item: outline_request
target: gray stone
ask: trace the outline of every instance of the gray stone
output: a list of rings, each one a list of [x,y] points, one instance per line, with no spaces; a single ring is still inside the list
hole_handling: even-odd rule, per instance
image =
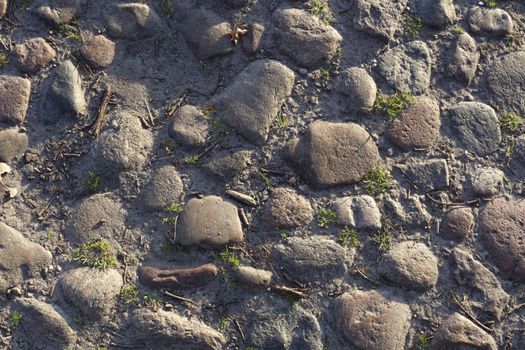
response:
[[[190,320],[180,316],[173,312],[168,312],[161,309],[154,311],[144,308],[133,311],[127,322],[130,340],[135,344],[144,344],[145,348],[158,349],[162,349],[173,348],[175,343],[177,348],[184,349],[221,350],[226,342],[222,334],[198,320]]]
[[[0,17],[4,17],[6,13],[8,2],[7,4],[7,0],[0,0]]]
[[[468,14],[468,24],[471,31],[476,34],[484,34],[505,35],[511,33],[514,27],[512,19],[506,11],[498,8],[487,8],[475,6],[469,9]]]
[[[294,83],[294,73],[284,65],[276,61],[264,59],[256,61],[247,66],[235,79],[233,83],[224,90],[213,102],[218,117],[241,133],[248,141],[254,144],[263,144],[267,139],[270,127],[279,112],[282,105],[291,93]]]
[[[144,187],[142,200],[146,207],[153,210],[164,211],[171,205],[175,203],[179,203],[182,199],[184,192],[184,187],[180,175],[173,165],[164,165],[153,170],[153,174],[147,185]]]
[[[275,246],[272,255],[272,260],[287,273],[302,282],[311,282],[329,279],[342,278],[346,273],[348,266],[353,262],[353,251],[348,255],[348,250],[343,247],[332,240],[321,236],[304,237],[291,237],[286,240],[285,244],[279,244]]]
[[[52,258],[52,254],[37,243],[34,243],[26,238],[18,231],[0,221],[0,291],[3,293],[8,289],[21,283],[26,279],[39,277],[44,269],[51,264]]]
[[[44,20],[52,25],[57,27],[63,23],[68,23],[75,18],[79,18],[82,14],[82,0],[53,0],[49,1],[44,1],[45,5],[36,8],[36,13]]]
[[[476,261],[471,255],[459,248],[455,248],[450,256],[450,264],[451,270],[457,283],[464,287],[463,292],[468,295],[469,302],[474,307],[483,310],[492,316],[499,320],[501,317],[504,309],[509,301],[509,296],[502,288],[496,276],[480,262]]]
[[[270,283],[272,278],[272,272],[265,270],[261,269],[257,269],[249,266],[240,266],[236,271],[237,278],[241,284],[248,287],[257,288],[263,288],[267,287]]]
[[[339,91],[347,96],[346,108],[352,111],[371,111],[373,108],[377,93],[377,87],[372,77],[362,68],[353,67],[345,70],[341,73]]]
[[[21,44],[16,45],[14,49],[15,59],[16,65],[22,72],[35,73],[49,64],[56,56],[56,51],[42,38],[33,38],[25,41]]]
[[[310,203],[304,196],[300,195],[293,189],[283,187],[274,189],[266,206],[263,216],[265,221],[265,225],[268,229],[283,228],[292,228],[304,226],[313,220],[314,212]]]
[[[204,246],[219,247],[231,243],[239,242],[243,240],[243,233],[241,224],[236,206],[216,196],[208,196],[201,199],[195,198],[188,201],[183,211],[180,215],[177,223],[176,238],[176,242],[184,246],[200,245]]]
[[[451,74],[467,84],[475,77],[480,57],[480,53],[475,40],[467,33],[463,33],[458,36],[451,63]]]
[[[241,44],[243,49],[245,53],[251,56],[256,54],[262,50],[262,45],[263,41],[262,40],[265,32],[265,28],[262,24],[258,23],[253,23],[248,27],[248,31],[245,35],[241,37]]]
[[[485,156],[498,150],[501,139],[501,133],[497,117],[495,111],[489,106],[485,104],[477,102],[461,102],[450,109],[450,115],[452,123],[452,128],[456,135],[458,142],[467,150],[481,156]]]
[[[423,19],[424,23],[432,26],[439,27],[443,27],[450,24],[456,20],[456,15],[453,0],[417,0],[416,3],[416,9],[419,16]]]
[[[143,266],[139,267],[138,272],[141,284],[145,285],[151,288],[188,289],[193,289],[202,287],[213,281],[216,277],[218,273],[218,269],[216,265],[210,263],[208,264],[201,265],[194,267],[160,268],[152,266]]]
[[[58,282],[60,291],[67,302],[80,310],[84,316],[93,321],[108,320],[111,313],[115,305],[123,283],[122,277],[118,271],[114,269],[103,270],[92,268],[83,267],[67,271],[61,276]]]
[[[342,41],[341,35],[332,27],[322,22],[322,20],[302,9],[290,8],[276,10],[273,15],[274,31],[274,40],[280,50],[301,66],[312,69],[317,68],[327,62],[331,61],[336,55]]]
[[[380,165],[381,159],[376,145],[366,130],[357,124],[351,123],[334,123],[322,121],[315,121],[309,125],[305,135],[298,139],[291,140],[287,145],[286,156],[291,163],[297,168],[301,176],[311,185],[318,188],[324,188],[347,184],[357,183],[365,176]]]
[[[36,349],[41,350],[66,350],[73,349],[77,340],[77,335],[63,316],[63,311],[57,306],[29,298],[21,298],[15,300],[11,310],[19,312],[22,316],[19,327],[14,328],[13,340],[12,347],[17,349],[32,350]]]
[[[486,249],[490,258],[499,269],[513,279],[521,282],[525,281],[525,241],[522,239],[525,234],[525,229],[523,225],[525,221],[525,200],[508,200],[504,198],[497,198],[487,204],[480,212],[479,217],[478,229],[482,243]]]
[[[439,233],[444,239],[458,241],[462,241],[468,238],[472,235],[475,223],[475,218],[470,208],[454,208],[446,212],[440,225],[440,229]]]
[[[396,244],[385,256],[383,262],[380,268],[382,277],[404,288],[422,291],[432,288],[436,284],[438,277],[438,262],[435,256],[425,244],[412,241],[407,241]]]
[[[113,61],[115,54],[115,50],[116,46],[114,42],[108,39],[102,35],[96,35],[86,40],[81,47],[80,52],[84,60],[86,60],[89,65],[95,68],[105,68],[109,66]]]
[[[431,160],[423,162],[416,162],[403,165],[397,165],[398,168],[401,169],[410,182],[417,186],[418,190],[425,192],[425,193],[443,188],[449,186],[449,174],[446,160],[438,159],[440,160]]]
[[[114,6],[110,15],[106,17],[106,22],[109,35],[114,38],[134,40],[149,38],[158,34],[162,29],[162,22],[156,11],[145,4],[137,3],[130,3],[126,4],[119,4]]]
[[[230,181],[239,175],[247,168],[253,152],[246,150],[238,149],[236,150],[226,150],[216,155],[216,157],[203,164],[203,167],[209,172],[224,181]]]
[[[6,129],[0,130],[0,161],[6,162],[10,162],[14,158],[23,154],[27,148],[29,142],[27,134],[18,130],[17,128],[10,128]]]
[[[372,36],[378,37],[385,41],[390,41],[399,27],[400,21],[403,17],[402,14],[407,6],[408,0],[402,0],[394,2],[387,2],[379,0],[357,0],[355,3],[353,24],[355,28]]]
[[[387,298],[375,290],[369,291],[364,291],[356,290],[351,292],[347,292],[337,297],[332,303],[330,308],[335,327],[338,333],[347,341],[359,349],[376,350],[403,350],[405,347],[405,339],[410,327],[411,311],[407,304],[395,301],[391,298]]]
[[[434,335],[428,349],[431,350],[468,349],[485,350],[497,350],[496,343],[492,337],[468,319],[458,313],[455,313],[444,319]]]
[[[488,73],[487,84],[494,94],[495,100],[498,104],[504,106],[506,110],[514,110],[521,115],[525,114],[525,101],[522,97],[525,93],[525,51],[511,52],[497,60],[487,68]]]
[[[188,105],[184,105],[178,109],[169,124],[168,129],[169,135],[180,145],[185,148],[193,150],[201,146],[205,143],[209,132],[208,127],[208,120],[200,110],[194,106]]]
[[[405,150],[410,150],[416,148],[429,148],[433,146],[439,135],[441,123],[440,116],[440,110],[438,105],[434,100],[424,97],[416,100],[415,104],[400,112],[396,119],[390,125],[387,136],[389,141]]]
[[[384,204],[387,209],[394,219],[402,222],[407,226],[422,226],[427,227],[431,221],[432,217],[426,208],[424,204],[422,204],[418,195],[414,195],[410,196],[404,200],[399,199],[399,201],[393,198],[389,195],[384,196]]]
[[[408,92],[415,95],[420,95],[427,91],[430,84],[431,70],[431,58],[429,50],[426,44],[421,41],[413,41],[394,48],[379,56],[377,69],[380,75],[395,89],[399,91]]]
[[[525,135],[521,135],[515,138],[516,142],[515,146],[514,155],[517,159],[523,163],[524,161],[525,163]]]
[[[0,76],[0,122],[5,122],[19,124],[24,122],[31,92],[31,81],[25,78],[6,76]]]
[[[488,167],[486,168],[481,168],[476,170],[472,177],[472,186],[475,193],[482,196],[491,196],[497,194],[503,188],[505,177],[503,172],[496,168]]]
[[[344,197],[336,200],[333,206],[336,213],[339,224],[346,225],[360,229],[377,229],[381,228],[381,213],[373,197],[365,195],[360,196],[350,197]]]

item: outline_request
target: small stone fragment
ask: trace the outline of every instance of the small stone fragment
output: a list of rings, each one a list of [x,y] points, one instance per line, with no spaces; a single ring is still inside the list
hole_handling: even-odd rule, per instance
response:
[[[443,321],[434,335],[428,349],[433,350],[458,349],[497,350],[496,344],[493,338],[488,334],[468,319],[458,313],[454,313],[444,320]]]
[[[333,206],[337,214],[337,218],[340,225],[346,225],[360,229],[377,229],[381,228],[381,213],[373,197],[365,195],[362,196],[346,197],[341,198],[336,201]]]
[[[424,162],[410,163],[405,165],[401,164],[396,166],[402,170],[404,175],[413,185],[417,186],[417,189],[426,193],[432,191],[440,189],[449,186],[449,175],[447,161],[442,159],[437,160],[431,160]]]
[[[10,162],[14,158],[23,154],[28,147],[29,141],[27,134],[23,132],[21,132],[16,128],[9,128],[7,129],[0,130],[0,161],[5,162]]]
[[[339,91],[347,96],[348,100],[346,106],[346,108],[352,111],[368,111],[372,110],[376,99],[377,91],[377,87],[372,77],[362,68],[353,67],[345,70],[341,73]]]
[[[458,36],[458,38],[452,59],[451,68],[452,75],[469,84],[474,77],[476,73],[480,57],[480,53],[475,40],[467,33],[463,33]]]
[[[476,34],[484,34],[505,35],[511,33],[514,27],[512,19],[508,13],[502,9],[496,8],[491,8],[489,9],[476,6],[469,9],[468,14],[468,23],[471,31]]]
[[[43,38],[33,38],[15,46],[14,51],[18,68],[23,72],[34,73],[46,66],[55,58],[56,52]]]
[[[355,5],[353,24],[356,29],[364,32],[372,36],[378,37],[385,41],[390,41],[399,27],[402,14],[407,6],[408,0],[402,0],[394,2],[387,2],[380,0],[356,0]]]
[[[262,47],[262,40],[265,32],[265,28],[262,24],[258,23],[254,23],[249,26],[248,31],[241,39],[241,44],[243,49],[246,54],[252,56],[256,54],[261,51]]]
[[[255,207],[257,206],[257,202],[256,199],[251,196],[234,190],[228,189],[225,192],[228,196],[238,201],[250,206]]]
[[[242,173],[243,170],[247,168],[252,154],[254,152],[240,149],[235,150],[226,150],[220,153],[214,158],[203,164],[203,167],[209,172],[224,181],[230,181]]]
[[[24,121],[28,107],[31,90],[31,81],[25,78],[6,76],[0,76],[0,122],[5,122],[18,124],[22,124]]]
[[[138,268],[138,273],[141,283],[151,288],[187,289],[192,289],[204,286],[214,280],[218,273],[218,269],[216,265],[210,263],[191,268],[181,268],[163,269],[150,266],[142,266]]]
[[[75,18],[79,18],[82,13],[82,0],[50,0],[50,1],[43,2],[47,4],[36,8],[36,13],[44,20],[52,25],[57,27],[63,23],[67,23],[71,22]]]
[[[171,138],[172,138],[183,147],[189,149],[196,149],[204,144],[209,134],[208,120],[201,111],[194,106],[188,105],[184,105],[178,109],[169,124],[168,128],[168,132]]]
[[[454,208],[446,212],[440,225],[440,234],[444,239],[458,241],[462,241],[466,239],[472,235],[475,222],[475,218],[470,208]]]
[[[496,168],[487,167],[489,168],[480,168],[473,174],[472,179],[472,186],[475,193],[482,196],[491,196],[497,194],[503,187],[505,177],[503,172]]]
[[[293,189],[281,187],[273,190],[269,200],[266,205],[265,211],[263,215],[265,222],[265,226],[269,229],[282,228],[282,229],[299,227],[304,226],[313,220],[314,212],[308,200],[303,196],[298,194]]]
[[[113,61],[115,54],[115,50],[116,46],[114,42],[108,39],[102,35],[96,35],[86,40],[80,50],[81,55],[87,62],[91,66],[95,68],[105,68],[109,66]]]
[[[236,271],[237,277],[240,283],[248,287],[257,288],[263,288],[267,287],[270,283],[272,278],[272,273],[266,270],[258,269],[248,266],[240,266]]]
[[[161,211],[165,211],[172,205],[180,202],[184,193],[184,186],[179,174],[174,166],[170,165],[166,165],[154,169],[153,174],[147,185],[143,188],[143,202],[149,209]]]
[[[487,84],[494,94],[496,104],[503,106],[508,111],[514,110],[521,115],[525,115],[525,101],[522,97],[525,93],[525,51],[519,51],[507,54],[497,60],[487,68],[488,73]]]
[[[145,4],[137,3],[130,3],[126,4],[119,4],[113,7],[112,13],[106,17],[107,29],[111,37],[123,39],[136,40],[148,38],[155,36],[162,30],[162,22],[156,11]]]
[[[443,27],[455,21],[456,17],[453,0],[418,0],[416,3],[416,8],[418,13],[422,18],[425,24],[437,27]]]

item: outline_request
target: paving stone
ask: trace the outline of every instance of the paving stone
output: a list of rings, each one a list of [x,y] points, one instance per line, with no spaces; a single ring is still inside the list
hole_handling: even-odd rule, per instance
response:
[[[462,241],[472,236],[473,231],[475,223],[475,217],[470,208],[453,208],[446,212],[440,225],[440,229],[439,233],[444,239],[458,241]]]
[[[459,248],[455,248],[450,255],[450,264],[451,270],[457,283],[464,287],[463,293],[468,295],[469,302],[474,307],[485,311],[493,317],[499,320],[501,318],[503,310],[509,301],[509,296],[502,288],[496,276],[480,262],[476,260],[468,253]]]
[[[83,267],[67,271],[61,276],[58,282],[60,291],[67,302],[79,309],[84,316],[93,321],[107,320],[116,304],[118,296],[123,284],[123,280],[121,275],[116,269],[99,270],[101,269]]]
[[[476,73],[480,57],[480,52],[475,40],[467,33],[461,33],[458,37],[451,62],[451,73],[460,80],[468,84],[474,77]]]
[[[484,34],[505,35],[510,33],[513,31],[514,25],[511,17],[505,10],[497,8],[487,8],[475,6],[475,7],[470,8],[467,15],[469,19],[467,19],[470,31],[476,34]]]
[[[12,348],[28,350],[40,349],[49,350],[61,349],[59,350],[73,349],[77,340],[77,335],[66,320],[63,312],[58,306],[46,303],[30,298],[17,298],[13,304],[11,310],[19,312],[22,316],[19,327],[15,327],[13,334]]]
[[[218,154],[212,159],[204,163],[203,166],[207,171],[224,181],[230,181],[242,173],[248,166],[253,152],[251,151],[240,149],[236,149],[232,150],[226,150]]]
[[[487,80],[487,84],[494,94],[496,102],[500,105],[504,106],[506,110],[511,110],[515,109],[517,113],[525,114],[525,101],[522,97],[525,93],[525,51],[519,51],[507,54],[492,63],[487,69],[488,73]]]
[[[513,279],[519,281],[525,281],[525,243],[523,239],[525,232],[523,224],[525,221],[525,200],[509,200],[502,198],[497,198],[487,204],[481,211],[479,215],[478,229],[482,243],[487,251],[490,258],[499,269]]]
[[[26,133],[18,130],[18,128],[10,128],[6,129],[0,130],[0,161],[9,162],[16,157],[20,156],[24,153],[28,146],[29,141]]]
[[[22,43],[15,46],[14,51],[16,65],[22,72],[35,73],[49,64],[56,56],[56,51],[42,38],[34,38],[27,40]]]
[[[386,349],[395,350],[403,350],[405,347],[405,338],[410,327],[411,311],[407,304],[396,301],[389,297],[386,297],[374,290],[370,291],[364,291],[356,290],[351,292],[347,292],[339,296],[333,301],[330,309],[335,325],[337,332],[347,341],[351,344],[360,349],[375,350],[382,350]]]
[[[261,269],[257,269],[249,266],[240,266],[236,271],[237,278],[241,284],[247,287],[256,288],[263,288],[267,287],[270,283],[272,278],[272,272],[265,270]]]
[[[442,159],[436,159],[423,162],[416,162],[405,164],[400,164],[396,166],[402,170],[407,179],[418,188],[418,190],[426,193],[432,191],[444,188],[449,186],[449,175],[447,161]]]
[[[309,125],[304,136],[299,139],[292,140],[287,144],[286,157],[297,169],[300,175],[311,185],[317,188],[326,188],[340,185],[356,183],[380,165],[381,159],[376,145],[366,130],[357,124],[351,123],[335,123],[320,121],[315,121]]]
[[[400,287],[423,291],[431,288],[436,284],[438,277],[438,262],[435,256],[425,244],[412,241],[406,241],[397,244],[390,249],[385,255],[380,270],[382,277],[396,284]]]
[[[500,170],[496,168],[488,167],[477,169],[472,176],[472,186],[475,193],[482,196],[491,196],[499,193],[503,187],[505,178],[504,173]]]
[[[154,311],[144,308],[133,311],[127,322],[127,328],[129,329],[130,339],[133,344],[144,344],[145,348],[158,349],[172,348],[174,343],[180,349],[222,350],[226,342],[225,338],[222,334],[205,324],[197,320],[190,320],[175,313],[161,310]]]
[[[143,191],[142,201],[146,207],[153,210],[164,211],[172,204],[181,202],[184,192],[184,186],[180,177],[180,175],[173,165],[164,165],[154,169],[152,176],[148,183],[144,188]]]
[[[208,196],[201,199],[195,198],[191,199],[187,202],[183,212],[179,216],[176,233],[176,242],[184,246],[200,245],[204,246],[219,247],[231,243],[239,242],[243,240],[243,233],[241,223],[238,214],[237,207],[229,202],[225,201],[220,197],[214,196]]]
[[[431,58],[429,50],[426,44],[421,41],[413,41],[406,44],[400,45],[386,52],[378,57],[378,63],[377,68],[380,75],[395,89],[399,91],[408,92],[414,95],[420,95],[427,91],[430,84],[431,72]]]
[[[392,123],[389,128],[387,136],[390,142],[405,150],[410,150],[416,148],[429,148],[433,146],[439,135],[441,123],[440,116],[440,111],[439,107],[435,101],[428,98],[424,97],[418,99],[413,105],[402,111]]]
[[[80,18],[83,13],[82,8],[82,0],[52,0],[48,1],[44,1],[44,5],[37,7],[35,12],[44,20],[50,24],[57,27],[63,23],[67,23],[71,22],[74,18]]]
[[[330,61],[335,57],[343,39],[339,33],[332,27],[322,22],[322,20],[302,9],[288,8],[276,10],[273,15],[274,31],[274,41],[280,50],[298,64],[303,67],[312,69],[317,68]]]
[[[444,320],[443,321],[434,335],[428,349],[433,350],[458,349],[463,349],[496,350],[497,346],[492,337],[468,319],[458,313],[454,313]]]
[[[37,243],[34,243],[26,238],[18,231],[0,221],[0,240],[1,244],[0,255],[0,290],[3,293],[8,289],[16,286],[21,283],[26,279],[39,277],[44,268],[50,265],[52,260],[52,254]]]
[[[270,229],[281,228],[292,228],[304,226],[313,220],[314,212],[310,203],[304,196],[300,195],[293,189],[281,187],[273,190],[270,199],[267,203],[263,217],[265,221],[265,226]]]
[[[172,138],[180,145],[185,148],[193,150],[203,145],[208,137],[209,131],[207,118],[199,109],[194,106],[188,105],[184,105],[177,110],[170,122],[168,128],[168,132],[171,138]]]
[[[130,3],[126,4],[118,4],[113,7],[111,11],[111,14],[106,17],[106,24],[109,35],[114,38],[136,40],[154,37],[162,31],[162,21],[154,9],[145,4],[137,3]]]
[[[294,83],[294,73],[289,68],[277,61],[264,59],[253,62],[246,67],[235,79],[213,102],[218,117],[235,129],[251,143],[260,145],[266,141],[270,127],[279,112],[282,105],[291,93]]]
[[[287,239],[286,244],[279,244],[275,246],[272,255],[272,260],[288,274],[299,281],[310,283],[316,281],[327,279],[342,278],[346,273],[348,266],[353,262],[353,252],[350,252],[334,241],[321,236],[303,237],[291,237]]]
[[[108,39],[102,35],[96,35],[86,40],[83,44],[80,50],[80,53],[84,59],[91,66],[95,68],[105,68],[109,66],[113,61],[115,54],[115,50],[116,46],[114,42]]]
[[[256,54],[262,50],[263,39],[265,32],[265,28],[263,24],[257,23],[252,23],[248,28],[248,32],[243,36],[242,36],[240,41],[243,49],[245,53],[251,56]]]
[[[428,211],[425,205],[421,201],[418,195],[413,195],[403,200],[400,198],[397,200],[389,195],[384,196],[384,205],[393,219],[401,222],[408,227],[413,227],[417,226],[427,227],[432,220],[432,216]]]
[[[0,122],[20,124],[24,122],[31,92],[31,84],[30,80],[24,78],[7,76],[0,76]]]
[[[354,227],[358,229],[377,229],[381,228],[381,213],[373,197],[365,195],[360,196],[354,196],[344,197],[336,200],[333,205],[334,209],[336,212],[339,224]]]
[[[457,141],[467,150],[481,156],[485,156],[498,150],[501,139],[501,133],[497,117],[495,111],[489,106],[485,104],[477,102],[461,102],[450,109],[450,115],[452,124],[452,128],[456,135]]]
[[[432,26],[439,27],[444,27],[449,24],[453,23],[457,19],[456,16],[453,0],[418,0],[415,5],[418,15],[423,19],[424,23]]]
[[[364,32],[372,36],[378,37],[385,41],[390,41],[399,27],[402,15],[408,3],[408,0],[402,0],[394,2],[387,2],[379,0],[357,0],[354,5],[355,11],[353,22],[356,29]]]
[[[338,90],[345,95],[346,95],[347,99],[345,107],[349,110],[354,111],[372,111],[377,94],[377,87],[372,77],[362,68],[353,67],[345,70],[341,73]]]
[[[6,13],[8,2],[7,4],[7,0],[0,0],[0,17],[4,17]]]
[[[141,284],[153,288],[182,289],[192,289],[202,287],[213,281],[217,277],[218,269],[216,265],[209,263],[207,264],[201,265],[194,267],[168,268],[159,268],[152,266],[139,266],[138,273]]]

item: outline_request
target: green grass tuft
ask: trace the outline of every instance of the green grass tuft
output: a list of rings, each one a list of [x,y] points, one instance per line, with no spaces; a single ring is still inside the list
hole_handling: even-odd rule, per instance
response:
[[[23,315],[18,311],[14,311],[10,314],[9,319],[9,326],[10,328],[14,328],[18,326],[21,322],[23,318]]]
[[[227,245],[224,250],[220,253],[219,254],[219,258],[222,262],[230,264],[236,268],[240,268],[240,260],[236,253],[230,250],[230,249]]]
[[[124,303],[129,304],[134,304],[138,302],[139,298],[139,293],[135,284],[128,284],[124,286],[123,286],[120,292],[120,296]]]
[[[375,196],[379,194],[384,193],[391,187],[393,178],[388,170],[383,166],[382,166],[365,176],[363,180],[367,188],[368,193],[372,196]]]
[[[330,226],[335,223],[336,219],[337,216],[335,211],[331,209],[327,208],[322,208],[317,215],[317,220],[318,226],[322,228],[326,228]]]
[[[424,27],[424,23],[422,18],[415,16],[408,16],[406,17],[405,26],[405,33],[409,35],[410,36],[415,38],[420,36],[423,28]]]
[[[360,245],[359,234],[356,228],[350,228],[346,226],[341,230],[338,241],[343,247],[347,248],[351,247],[354,248],[358,248]]]
[[[101,177],[96,174],[96,173],[92,171],[88,171],[85,176],[83,184],[85,189],[94,191],[98,190],[102,182],[102,181]]]
[[[522,117],[518,115],[515,112],[511,111],[500,117],[498,121],[501,129],[506,132],[509,133],[513,133],[511,134],[518,132],[524,124],[525,120],[525,118]]]
[[[414,97],[408,93],[404,92],[397,92],[390,96],[382,95],[378,96],[374,104],[374,110],[382,112],[388,116],[390,121],[392,121],[396,118],[398,113],[412,105],[415,101]]]
[[[116,265],[116,259],[112,256],[109,243],[99,240],[87,243],[78,249],[73,253],[73,260],[79,263],[83,266],[86,266],[101,269],[103,270]]]

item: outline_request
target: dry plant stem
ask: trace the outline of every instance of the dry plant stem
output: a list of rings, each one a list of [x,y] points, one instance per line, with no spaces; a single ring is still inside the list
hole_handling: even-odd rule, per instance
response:
[[[109,85],[108,85],[100,107],[98,113],[97,117],[95,121],[91,127],[89,132],[92,136],[97,137],[100,135],[102,127],[104,122],[107,109],[109,103],[111,98],[112,90],[111,86]]]
[[[172,293],[168,291],[164,291],[164,293],[165,295],[170,297],[174,299],[182,302],[186,302],[194,305],[198,305],[195,302],[190,299],[182,297],[179,296]]]
[[[464,312],[467,317],[471,319],[474,323],[487,332],[490,333],[492,332],[492,329],[488,327],[482,323],[474,316],[470,310],[468,310],[458,298],[456,294],[452,291],[451,290],[450,295],[450,296],[453,302]]]
[[[284,286],[277,285],[273,287],[273,288],[278,291],[294,295],[300,298],[306,297],[305,296],[306,294],[296,288],[292,288]]]

